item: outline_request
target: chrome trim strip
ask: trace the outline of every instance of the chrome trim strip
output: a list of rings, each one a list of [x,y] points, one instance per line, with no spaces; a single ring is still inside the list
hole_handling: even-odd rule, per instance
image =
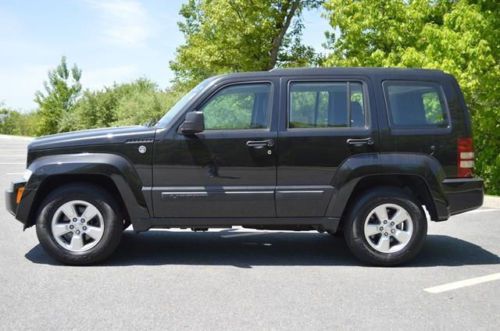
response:
[[[222,193],[227,194],[274,194],[274,191],[225,191]]]
[[[188,196],[208,196],[208,192],[192,192],[185,191],[181,192],[162,192],[161,195],[164,196],[173,196],[177,195]]]
[[[320,194],[324,193],[324,190],[298,190],[290,191],[282,190],[278,190],[277,193],[290,194]]]

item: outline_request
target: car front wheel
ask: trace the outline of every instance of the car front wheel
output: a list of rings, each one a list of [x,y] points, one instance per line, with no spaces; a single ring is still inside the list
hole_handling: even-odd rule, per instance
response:
[[[51,192],[42,203],[36,226],[36,231],[40,243],[47,253],[62,263],[76,265],[83,265],[92,264],[103,260],[110,256],[119,244],[123,226],[123,218],[120,213],[120,209],[113,198],[104,190],[98,187],[82,183],[76,183],[61,187]]]

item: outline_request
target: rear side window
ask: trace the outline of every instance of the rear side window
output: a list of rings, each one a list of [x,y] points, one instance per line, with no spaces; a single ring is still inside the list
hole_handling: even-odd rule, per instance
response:
[[[441,87],[437,84],[424,82],[384,82],[385,95],[389,112],[391,126],[397,128],[447,128],[449,124],[448,112]]]
[[[289,101],[288,128],[327,128],[336,127],[340,128],[365,127],[366,123],[366,115],[362,85],[361,83],[349,82],[331,82],[325,83],[295,82],[290,84],[289,93]]]

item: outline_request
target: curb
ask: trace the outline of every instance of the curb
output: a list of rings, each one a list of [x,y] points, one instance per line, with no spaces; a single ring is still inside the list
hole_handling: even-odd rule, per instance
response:
[[[500,209],[500,196],[497,196],[485,195],[482,207],[498,209]]]

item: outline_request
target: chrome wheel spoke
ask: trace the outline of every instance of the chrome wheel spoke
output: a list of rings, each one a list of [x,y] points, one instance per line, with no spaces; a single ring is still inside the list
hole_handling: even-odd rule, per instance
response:
[[[71,239],[70,244],[69,244],[71,249],[77,251],[83,248],[84,246],[84,244],[82,236],[74,234]]]
[[[72,231],[69,229],[67,224],[57,224],[52,227],[52,232],[55,237],[60,237]]]
[[[380,233],[379,226],[380,225],[372,224],[367,224],[365,228],[365,234],[368,236],[372,236]]]
[[[383,236],[381,236],[379,241],[377,245],[377,248],[382,252],[388,252],[390,248],[390,241],[389,237]]]
[[[388,219],[387,209],[385,205],[380,205],[382,206],[379,206],[374,209],[374,213],[377,217],[380,222],[384,222],[383,221]]]
[[[408,242],[411,236],[408,232],[400,230],[397,230],[395,234],[393,236],[400,242],[398,243],[404,244]]]
[[[70,203],[67,203],[62,206],[62,212],[70,221],[78,217],[78,215],[74,205]]]
[[[99,214],[99,212],[97,208],[92,205],[88,205],[82,215],[81,218],[85,220],[85,221],[89,221],[91,220]]]
[[[399,209],[393,216],[390,221],[395,223],[395,225],[398,225],[405,221],[410,217],[408,213],[404,210],[403,209]]]
[[[93,226],[88,226],[87,230],[85,232],[88,236],[95,240],[99,240],[102,236],[103,235],[103,231],[101,228]]]

